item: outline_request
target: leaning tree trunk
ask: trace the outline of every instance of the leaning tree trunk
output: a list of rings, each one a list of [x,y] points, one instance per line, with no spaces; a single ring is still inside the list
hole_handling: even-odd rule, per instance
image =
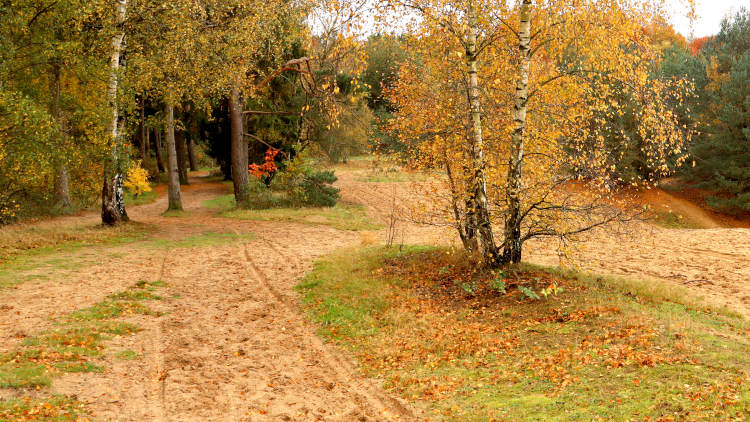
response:
[[[523,0],[521,5],[519,35],[519,49],[521,61],[518,70],[513,116],[515,127],[511,137],[510,153],[507,178],[506,199],[508,210],[505,226],[502,261],[506,263],[517,263],[521,261],[522,255],[521,225],[522,221],[521,200],[523,158],[524,154],[524,142],[527,108],[529,71],[530,67],[530,18],[531,0]]]
[[[486,191],[484,148],[477,71],[477,22],[475,6],[472,1],[469,6],[468,11],[469,33],[467,43],[466,56],[469,79],[469,96],[471,120],[471,147],[472,171],[470,201],[476,223],[476,228],[480,245],[482,258],[489,266],[498,264],[497,249],[491,224],[490,215]]]
[[[107,90],[107,98],[112,111],[108,125],[108,130],[113,144],[111,153],[112,162],[105,166],[102,191],[102,205],[101,216],[103,224],[110,225],[129,220],[124,206],[123,185],[123,178],[120,167],[118,145],[119,141],[118,124],[119,113],[117,102],[118,76],[120,69],[120,61],[122,46],[125,35],[124,30],[111,39],[110,74]],[[125,19],[127,0],[117,0],[117,24],[122,25]]]
[[[173,210],[182,210],[180,184],[178,170],[178,160],[175,143],[174,116],[173,106],[169,105],[165,105],[165,119],[167,159],[168,169],[168,211]]]
[[[163,159],[162,150],[162,146],[161,131],[158,129],[154,129],[154,140],[153,144],[157,160],[157,167],[159,172],[165,172],[165,165]]]
[[[58,157],[54,186],[55,206],[59,209],[68,209],[72,207],[72,203],[69,191],[69,181],[67,167],[62,157]],[[66,135],[66,123],[63,119],[60,102],[60,89],[61,67],[59,63],[53,63],[53,73],[50,88],[52,92],[52,114],[57,124],[59,133],[59,140],[64,142]]]
[[[186,140],[185,138],[185,134],[183,130],[180,130],[175,133],[175,144],[177,156],[178,170],[180,184],[184,185],[188,185],[188,171],[187,167],[188,165]]]
[[[248,146],[244,134],[242,107],[237,87],[233,87],[230,93],[229,106],[229,110],[231,126],[231,168],[235,199],[238,207],[245,208],[249,207],[249,183],[248,160]]]

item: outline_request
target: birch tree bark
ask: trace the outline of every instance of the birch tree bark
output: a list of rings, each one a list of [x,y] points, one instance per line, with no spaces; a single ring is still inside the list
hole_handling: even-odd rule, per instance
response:
[[[167,156],[168,178],[168,211],[178,210],[182,210],[181,195],[178,168],[178,160],[175,142],[174,117],[174,110],[173,106],[166,104],[164,109],[165,115],[165,122],[166,142]]]
[[[506,199],[508,210],[505,223],[502,262],[507,263],[517,263],[521,261],[522,255],[521,226],[522,218],[520,193],[522,188],[522,177],[524,150],[524,141],[526,122],[530,60],[530,22],[531,0],[522,0],[520,13],[519,42],[520,62],[518,71],[515,95],[513,116],[515,127],[511,137],[510,154],[508,166]]]
[[[249,205],[249,183],[248,160],[248,147],[246,139],[244,135],[244,128],[241,103],[238,89],[236,86],[231,89],[229,101],[229,109],[231,128],[231,168],[235,199],[238,207],[247,208]]]
[[[118,33],[111,39],[110,75],[107,90],[107,96],[112,112],[108,126],[108,131],[113,143],[112,150],[112,161],[109,165],[105,166],[102,193],[102,209],[101,214],[102,222],[107,225],[112,225],[129,220],[124,206],[123,187],[123,176],[119,165],[118,150],[119,139],[118,126],[119,112],[117,102],[117,95],[122,47],[125,36],[124,29],[118,27]],[[122,27],[126,18],[127,0],[117,0],[116,6],[117,26]]]
[[[466,51],[466,62],[469,79],[468,93],[470,105],[471,123],[471,155],[473,168],[472,173],[472,189],[469,207],[466,212],[471,213],[476,225],[475,229],[478,235],[483,260],[491,265],[497,264],[497,249],[491,224],[486,189],[484,145],[477,73],[477,24],[476,7],[474,3],[470,1],[467,12],[469,30]]]

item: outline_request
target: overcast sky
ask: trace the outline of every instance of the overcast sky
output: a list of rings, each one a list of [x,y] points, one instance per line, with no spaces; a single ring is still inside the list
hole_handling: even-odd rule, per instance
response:
[[[722,17],[730,11],[739,9],[743,4],[746,8],[750,8],[750,0],[695,0],[697,16],[696,20],[693,24],[692,32],[695,38],[716,34],[719,30]],[[677,31],[688,37],[691,35],[691,28],[688,19],[685,17],[686,13],[686,2],[682,0],[673,0],[669,2],[672,4],[670,12],[673,16],[672,21]]]

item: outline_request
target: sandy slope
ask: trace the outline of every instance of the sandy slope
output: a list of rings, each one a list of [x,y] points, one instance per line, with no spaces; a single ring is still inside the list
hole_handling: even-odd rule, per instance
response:
[[[654,190],[643,197],[644,201],[684,215],[707,229],[666,229],[640,222],[631,224],[624,233],[616,234],[606,230],[594,231],[574,252],[574,265],[598,273],[673,283],[689,288],[715,305],[726,307],[750,317],[750,228],[731,228],[701,208],[687,201],[660,190]],[[391,214],[394,194],[397,203],[407,202],[416,195],[410,183],[391,184],[359,182],[355,174],[341,173],[342,196],[349,201],[364,202],[374,218],[387,222]],[[448,228],[418,226],[401,220],[397,228],[396,241],[437,244],[458,243],[457,234]],[[523,260],[544,265],[561,265],[557,242],[533,241],[525,245]]]

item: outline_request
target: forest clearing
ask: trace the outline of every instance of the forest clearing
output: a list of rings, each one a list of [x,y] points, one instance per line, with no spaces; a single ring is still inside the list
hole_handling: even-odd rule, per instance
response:
[[[0,0],[0,421],[750,421],[750,11],[737,0],[708,5],[691,0],[66,0]]]
[[[361,182],[372,171],[360,164],[337,167],[343,202],[363,205],[367,220],[380,230],[360,231],[357,218],[331,223],[356,230],[338,230],[314,218],[315,211],[291,221],[244,220],[219,216],[209,201],[232,192],[231,187],[197,172],[183,193],[185,216],[161,216],[167,199],[163,188],[153,203],[130,207],[132,218],[140,223],[111,238],[64,241],[53,247],[40,243],[38,253],[17,252],[0,275],[4,307],[0,319],[4,354],[37,348],[30,340],[70,329],[69,316],[82,313],[94,321],[133,325],[133,331],[86,339],[95,343],[77,359],[93,368],[61,372],[54,354],[31,359],[52,369],[30,374],[3,366],[2,400],[31,397],[31,403],[42,403],[45,397],[76,397],[71,421],[88,414],[102,420],[415,420],[453,414],[453,420],[469,419],[467,411],[455,397],[455,381],[436,396],[422,383],[396,387],[393,376],[404,377],[401,372],[377,372],[371,360],[365,360],[366,373],[377,378],[367,379],[343,349],[316,337],[316,324],[306,319],[295,287],[319,258],[338,250],[351,251],[385,240],[392,189],[409,193],[408,182]],[[726,337],[747,336],[750,326],[731,312],[748,316],[747,248],[736,247],[750,238],[748,229],[667,229],[642,223],[637,238],[626,236],[608,243],[593,239],[600,249],[580,251],[595,273],[623,275],[647,282],[620,285],[623,293],[665,305],[655,321],[678,333],[690,326],[696,336],[708,335],[730,349],[721,352],[739,369],[747,364],[748,338],[728,346]],[[73,237],[83,229],[96,230],[98,215],[90,213],[17,226],[4,242],[20,244],[32,236]],[[402,241],[441,247],[455,235],[447,230],[404,224]],[[154,298],[110,315],[98,308],[143,282],[152,287]],[[721,267],[712,266],[698,239],[718,237],[728,239]],[[557,252],[540,244],[530,248],[529,262],[554,266]],[[334,316],[323,330],[351,330],[346,316]],[[573,305],[574,309],[616,305],[611,299],[590,298],[591,302]],[[648,379],[649,364],[644,369],[625,372],[629,387],[638,376]],[[363,261],[345,254],[338,266],[343,272]],[[621,250],[626,241],[644,248],[643,256]],[[583,407],[578,412],[620,419],[595,408]],[[733,310],[708,311],[696,295],[706,296],[707,303]],[[741,410],[748,390],[739,390],[740,400],[733,405]],[[707,400],[734,394],[729,390],[700,398]],[[537,410],[544,395],[527,398]],[[691,277],[711,278],[712,282],[684,282]],[[550,323],[541,323],[538,329],[550,335]],[[718,387],[729,388],[732,380],[724,377]],[[599,399],[614,400],[619,396],[611,391]],[[357,298],[349,291],[335,300]],[[691,373],[679,376],[680,382],[690,382]],[[650,245],[638,241],[643,235],[653,239]],[[45,414],[42,408],[22,421]],[[398,245],[385,252],[398,255]],[[370,281],[356,289],[372,289]],[[368,322],[357,319],[355,330]],[[452,406],[461,406],[462,412],[450,412]],[[440,382],[431,381],[430,388],[440,388]],[[547,315],[547,311],[534,310],[533,315]],[[305,294],[307,278],[298,291]],[[559,299],[541,306],[560,305]],[[686,311],[695,321],[679,316]],[[417,405],[407,403],[417,394]],[[624,323],[622,314],[613,320]],[[618,301],[631,300],[621,294]],[[383,378],[390,388],[383,390]]]

